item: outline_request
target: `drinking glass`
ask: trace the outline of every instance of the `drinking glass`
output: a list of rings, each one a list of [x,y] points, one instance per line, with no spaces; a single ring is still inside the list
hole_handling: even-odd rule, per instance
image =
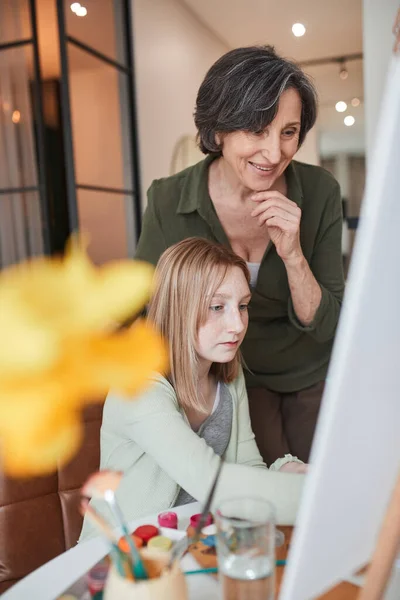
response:
[[[218,565],[224,600],[273,600],[275,588],[275,511],[273,505],[264,499],[247,497],[239,497],[223,501],[216,510],[215,517],[217,528],[217,547]]]

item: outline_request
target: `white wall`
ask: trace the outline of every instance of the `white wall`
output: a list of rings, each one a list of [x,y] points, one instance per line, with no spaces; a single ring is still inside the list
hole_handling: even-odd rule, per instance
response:
[[[303,144],[300,149],[296,154],[295,159],[309,164],[318,165],[320,164],[320,157],[318,139],[318,121],[316,124],[308,133]]]
[[[196,131],[193,120],[193,112],[198,88],[208,68],[223,54],[229,49],[193,16],[184,5],[177,0],[133,0],[133,23],[136,72],[136,92],[138,107],[138,117],[143,203],[146,203],[146,192],[153,179],[170,175],[171,163],[175,144],[182,135],[189,134],[194,135]]]
[[[394,42],[392,30],[396,14],[399,7],[399,0],[363,0],[364,81],[365,97],[366,145],[367,157],[370,161],[375,142],[375,133],[386,76]]]

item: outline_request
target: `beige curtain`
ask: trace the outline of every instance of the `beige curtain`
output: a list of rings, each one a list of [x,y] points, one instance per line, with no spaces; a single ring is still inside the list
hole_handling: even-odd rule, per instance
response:
[[[3,191],[38,186],[31,91],[33,76],[33,46],[29,45],[19,47],[0,49],[0,264],[1,268],[25,259],[29,256],[43,254],[42,226],[39,196],[37,191],[7,193]],[[0,0],[0,43],[16,41],[25,38],[27,30],[29,31],[28,14],[20,9],[18,0]]]

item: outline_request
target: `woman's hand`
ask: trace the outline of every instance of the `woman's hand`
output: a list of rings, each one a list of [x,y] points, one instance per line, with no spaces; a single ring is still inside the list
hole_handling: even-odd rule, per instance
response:
[[[284,262],[301,259],[303,255],[300,242],[300,232],[301,210],[296,204],[277,191],[267,191],[253,194],[252,199],[257,204],[256,208],[252,211],[251,216],[257,218],[260,226],[266,225],[271,241],[274,243],[278,254]]]
[[[284,264],[287,273],[289,286],[294,310],[297,318],[304,327],[312,324],[322,299],[322,290],[311,270],[310,266],[303,254],[300,241],[300,232],[301,210],[297,204],[285,197],[282,193],[275,191],[253,193],[252,200],[258,205],[251,213],[253,217],[258,219],[260,226],[266,226],[271,240],[274,244],[277,252]]]
[[[303,474],[307,473],[308,469],[308,464],[295,461],[290,461],[283,465],[279,470],[281,472],[286,472],[290,473]]]

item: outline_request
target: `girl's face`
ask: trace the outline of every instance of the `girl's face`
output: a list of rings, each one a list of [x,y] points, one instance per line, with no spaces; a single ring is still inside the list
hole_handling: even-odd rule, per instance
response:
[[[225,278],[210,300],[207,317],[204,323],[200,325],[195,347],[201,366],[207,367],[214,363],[226,363],[232,361],[246,333],[248,322],[248,305],[251,296],[248,284],[242,270],[238,267],[233,267],[227,271]]]

